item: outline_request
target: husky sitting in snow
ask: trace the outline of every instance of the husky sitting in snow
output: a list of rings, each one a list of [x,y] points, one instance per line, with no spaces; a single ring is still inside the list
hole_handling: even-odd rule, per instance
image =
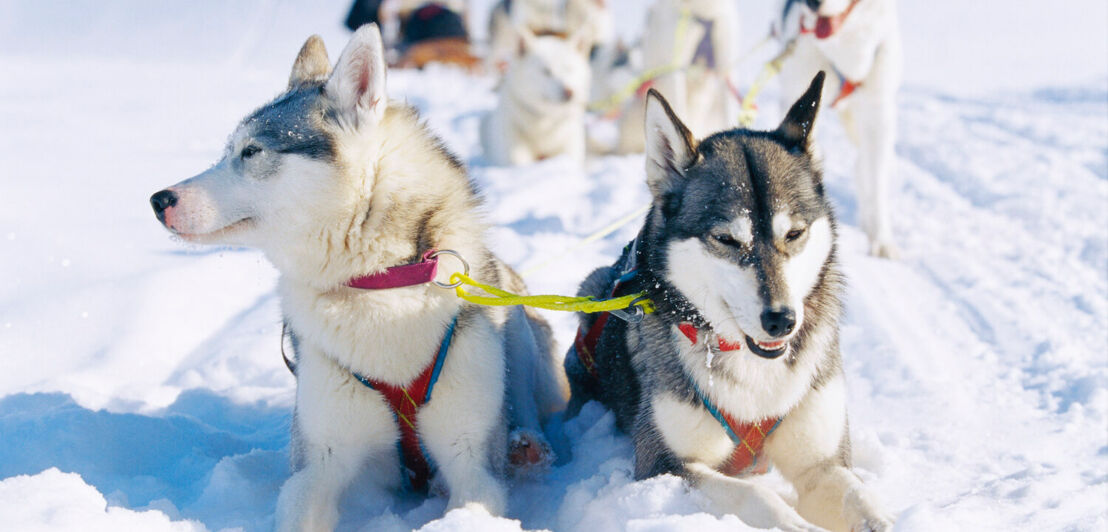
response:
[[[564,362],[573,392],[567,412],[573,416],[587,400],[599,400],[615,412],[618,426],[633,437],[636,479],[668,473],[684,477],[720,508],[754,526],[792,530],[812,529],[809,522],[834,530],[887,531],[892,524],[851,469],[843,374],[837,346],[842,280],[835,256],[836,232],[834,216],[822,186],[819,164],[808,148],[825,76],[820,72],[775,132],[759,132],[735,129],[697,140],[658,92],[648,92],[646,116],[646,174],[654,203],[639,234],[614,266],[597,269],[583,283],[580,294],[599,298],[643,292],[655,303],[656,312],[623,322],[614,314],[583,316],[577,339]],[[796,510],[775,492],[745,477],[762,472],[771,462],[798,491]]]
[[[586,148],[585,125],[584,118],[588,95],[590,74],[587,55],[588,49],[587,41],[577,34],[564,38],[553,36],[536,36],[524,27],[519,31],[520,55],[513,60],[500,87],[498,106],[482,119],[481,139],[486,157],[495,165],[521,165],[564,154],[583,164]]]
[[[896,96],[900,82],[903,61],[895,0],[785,0],[778,36],[794,48],[780,71],[783,102],[789,102],[803,91],[807,80],[818,70],[834,72],[823,99],[838,111],[849,137],[858,148],[855,175],[858,198],[859,225],[869,238],[871,255],[895,259],[898,253],[892,234],[888,202],[888,185],[894,171],[896,130]]]
[[[388,101],[382,42],[375,24],[357,30],[332,70],[320,38],[309,38],[294,63],[287,91],[247,116],[232,134],[222,159],[213,167],[150,198],[158,219],[174,234],[189,242],[260,247],[281,273],[277,288],[295,352],[296,400],[291,443],[292,474],[280,491],[276,517],[278,530],[330,530],[337,524],[339,495],[365,470],[383,488],[434,486],[449,493],[449,508],[478,505],[497,515],[507,509],[504,476],[510,463],[525,469],[550,461],[549,449],[539,432],[542,419],[563,406],[564,382],[551,354],[550,328],[536,315],[524,310],[471,306],[434,283],[446,283],[465,259],[474,278],[515,291],[525,290],[520,278],[490,252],[482,240],[485,227],[477,212],[480,200],[463,167],[424,126],[413,109]]]

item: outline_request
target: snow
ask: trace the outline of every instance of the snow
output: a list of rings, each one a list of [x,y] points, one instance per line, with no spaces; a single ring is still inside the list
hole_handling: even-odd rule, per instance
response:
[[[292,59],[308,33],[321,33],[335,56],[347,37],[339,25],[346,1],[315,5],[265,1],[158,4],[131,2],[0,2],[0,203],[0,514],[13,530],[268,530],[277,492],[287,475],[288,429],[294,382],[281,361],[274,269],[254,250],[194,248],[169,239],[148,210],[149,194],[211,165],[236,120],[282,88]],[[850,280],[843,340],[855,468],[899,516],[897,530],[1104,530],[1108,525],[1108,42],[1108,5],[1090,0],[1032,6],[994,0],[968,3],[944,0],[901,5],[908,70],[901,97],[894,226],[904,258],[896,263],[866,257],[852,186],[853,149],[830,113],[821,132],[829,190],[842,220],[841,254]],[[349,497],[344,507],[343,530],[746,530],[734,516],[714,515],[698,493],[671,476],[632,482],[630,442],[615,430],[612,415],[593,403],[573,421],[548,427],[564,460],[545,479],[514,483],[508,515],[499,519],[468,508],[447,513],[442,497]],[[647,202],[640,156],[596,158],[583,172],[556,158],[520,170],[486,166],[475,132],[480,115],[494,105],[493,81],[434,67],[422,73],[390,72],[390,92],[419,107],[433,127],[468,164],[487,196],[491,243],[502,258],[526,271]],[[589,270],[612,260],[635,231],[634,223],[528,277],[537,292],[570,293]],[[754,44],[768,24],[769,3],[743,2],[744,44]],[[611,2],[632,14],[615,18],[626,36],[642,23],[640,2]],[[573,337],[573,317],[550,314],[562,347]],[[768,126],[780,114],[769,86],[760,120]],[[780,476],[768,475],[766,485],[792,496]],[[743,70],[757,71],[756,57]]]

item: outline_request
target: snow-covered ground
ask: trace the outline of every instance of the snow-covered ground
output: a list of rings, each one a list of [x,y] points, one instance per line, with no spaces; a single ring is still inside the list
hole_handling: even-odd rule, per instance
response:
[[[139,1],[0,2],[0,452],[0,528],[16,530],[265,530],[271,527],[276,493],[287,474],[287,434],[294,383],[280,359],[275,270],[254,250],[189,248],[168,238],[146,204],[150,193],[208,167],[237,119],[283,87],[293,55],[309,33],[322,33],[334,56],[345,42],[342,0],[325,7],[270,1],[159,4]],[[1013,7],[1013,2],[943,0],[902,5],[908,63],[901,103],[894,224],[904,257],[896,263],[869,258],[855,222],[851,148],[832,117],[821,132],[830,189],[844,223],[842,253],[850,283],[843,337],[855,462],[859,473],[900,516],[897,530],[1106,530],[1108,519],[1108,6],[1096,0]],[[514,484],[508,518],[444,511],[443,499],[348,500],[342,527],[351,530],[519,530],[744,530],[736,517],[712,515],[698,494],[670,476],[632,483],[630,442],[614,430],[612,416],[593,404],[567,425],[551,427],[574,457],[540,481]],[[556,159],[517,170],[486,166],[475,134],[480,114],[493,106],[492,81],[435,68],[390,74],[391,93],[419,107],[448,145],[463,157],[487,195],[493,247],[508,261],[526,270],[645,202],[641,156],[596,158],[583,173]],[[528,278],[535,291],[570,293],[589,269],[612,260],[635,229],[629,226]],[[772,9],[751,0],[741,2],[748,44],[759,39]],[[643,11],[639,1],[615,1],[621,33],[633,34]],[[562,347],[573,337],[572,317],[551,315]],[[765,97],[763,121],[779,117],[771,90]],[[772,475],[764,481],[787,492],[784,482]]]

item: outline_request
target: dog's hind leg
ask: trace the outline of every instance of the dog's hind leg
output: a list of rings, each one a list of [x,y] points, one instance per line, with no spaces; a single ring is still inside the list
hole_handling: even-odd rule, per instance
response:
[[[543,422],[550,414],[563,408],[565,401],[564,383],[558,377],[560,372],[552,359],[552,341],[549,327],[538,314],[532,315],[521,307],[513,307],[508,310],[508,318],[505,325],[505,349],[508,360],[508,397],[510,417],[509,427],[508,458],[514,473],[527,476],[545,472],[554,461],[554,452],[543,434]]]
[[[893,171],[895,159],[895,108],[876,89],[873,94],[854,94],[847,111],[853,124],[858,152],[856,167],[856,183],[859,199],[859,221],[870,242],[870,254],[886,258],[896,258],[897,252],[892,235],[889,207],[889,182]],[[864,87],[857,92],[865,91]]]

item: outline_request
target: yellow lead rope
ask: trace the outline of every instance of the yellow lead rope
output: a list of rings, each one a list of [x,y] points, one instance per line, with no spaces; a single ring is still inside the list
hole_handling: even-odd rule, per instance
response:
[[[685,34],[692,17],[691,11],[687,8],[683,8],[675,30],[674,53],[669,64],[659,66],[648,70],[637,76],[623,88],[607,98],[589,103],[587,109],[592,112],[607,112],[622,104],[636,94],[643,85],[663,76],[682,68],[679,59]]]
[[[745,128],[749,128],[754,124],[757,114],[755,104],[758,96],[763,86],[780,72],[782,64],[792,54],[797,41],[793,38],[777,56],[765,64],[754,84],[749,89],[743,100],[739,118],[740,125]]]
[[[645,292],[607,299],[600,300],[590,297],[573,297],[553,295],[531,295],[527,296],[516,294],[488,285],[480,283],[462,273],[454,273],[450,279],[451,284],[457,284],[455,290],[458,297],[471,303],[487,306],[505,306],[524,305],[548,310],[591,313],[616,311],[636,307],[640,307],[644,313],[652,313],[655,309],[652,301],[645,298]],[[465,290],[464,285],[475,287],[491,295],[487,296],[475,295]]]

